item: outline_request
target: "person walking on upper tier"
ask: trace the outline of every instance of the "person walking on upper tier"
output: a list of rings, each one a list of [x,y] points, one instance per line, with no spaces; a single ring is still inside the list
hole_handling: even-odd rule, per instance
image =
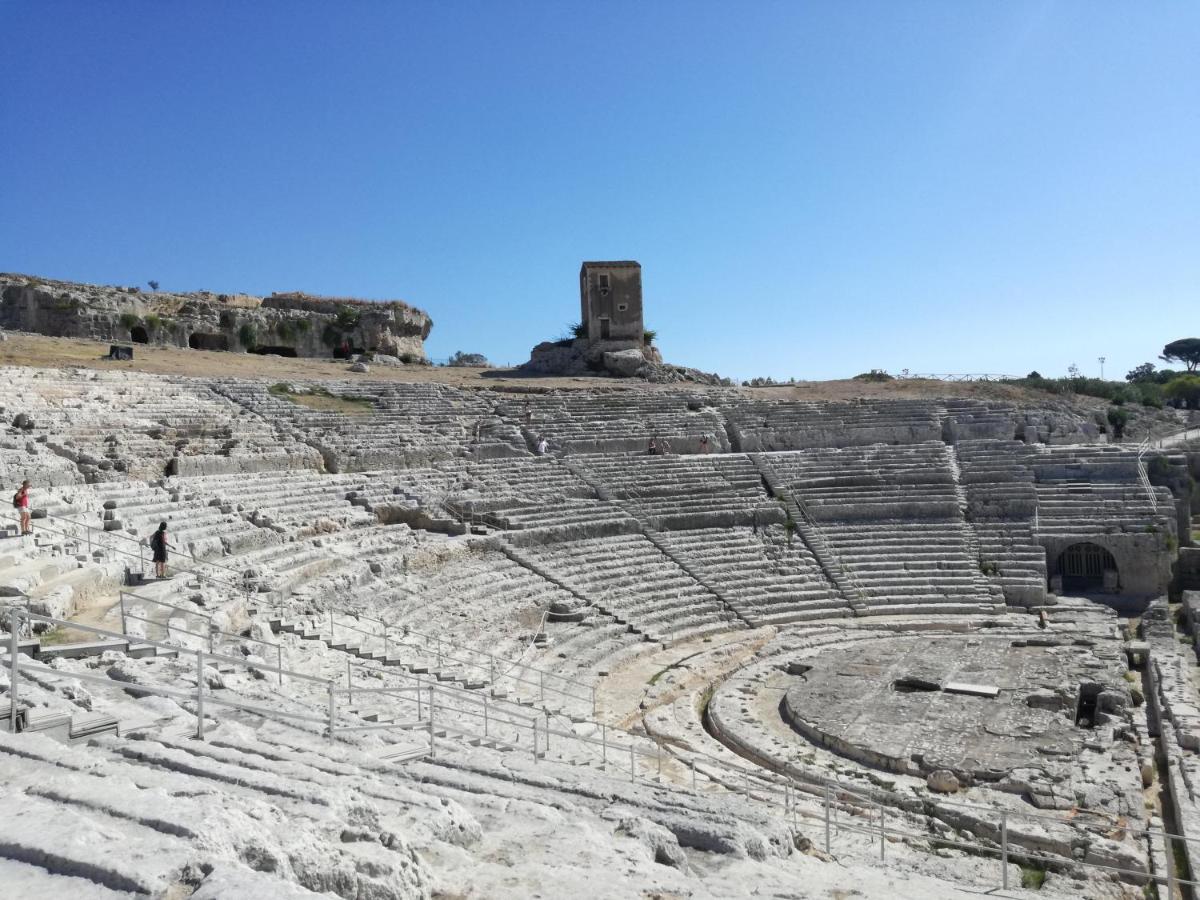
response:
[[[153,555],[153,560],[155,567],[156,577],[160,579],[166,578],[166,569],[170,544],[168,539],[166,522],[160,522],[159,527],[150,538],[149,542]]]
[[[19,529],[21,535],[28,535],[32,534],[29,491],[31,483],[25,479],[13,497],[13,506],[18,510],[19,518]]]

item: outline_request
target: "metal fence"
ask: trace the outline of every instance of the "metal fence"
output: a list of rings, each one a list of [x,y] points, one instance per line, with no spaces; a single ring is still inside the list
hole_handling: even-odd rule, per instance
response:
[[[1177,886],[1200,887],[1200,882],[1178,876],[1174,869],[1175,849],[1200,840],[1136,825],[1115,817],[1089,822],[1086,810],[1069,818],[955,802],[931,804],[880,789],[870,793],[829,779],[801,780],[794,775],[749,768],[699,751],[679,751],[600,723],[599,739],[554,726],[547,711],[544,717],[483,695],[444,686],[410,673],[385,673],[405,683],[374,687],[355,686],[351,677],[344,688],[334,681],[257,662],[147,640],[143,643],[195,656],[197,677],[195,692],[141,683],[134,685],[91,673],[58,670],[22,658],[17,645],[23,621],[81,629],[119,642],[123,635],[10,607],[6,610],[9,627],[10,728],[16,730],[22,672],[106,684],[124,691],[165,696],[191,703],[196,711],[198,739],[204,739],[204,710],[210,704],[285,721],[319,723],[330,741],[344,734],[377,730],[429,731],[429,754],[434,755],[439,734],[486,740],[530,753],[535,762],[564,746],[595,750],[603,774],[627,772],[630,782],[648,778],[666,789],[704,794],[698,775],[703,775],[705,785],[771,808],[798,831],[802,821],[821,831],[826,851],[832,853],[836,837],[861,834],[879,841],[880,860],[887,862],[887,843],[903,841],[926,851],[947,847],[998,859],[997,883],[1007,889],[1011,861],[1069,873],[1100,872],[1137,884],[1157,883],[1173,892]],[[205,689],[204,667],[207,662],[224,662],[325,686],[327,707],[321,715],[225,699]],[[1056,828],[1070,848],[1093,846],[1101,838],[1127,850],[1160,842],[1166,853],[1166,870],[1160,873],[1124,864],[1116,853],[1080,859],[1047,852],[1044,848]],[[386,722],[368,721],[350,709],[340,716],[342,695],[350,706],[372,697],[394,705],[398,719]],[[949,825],[934,826],[939,817],[970,824],[975,840],[956,840]]]

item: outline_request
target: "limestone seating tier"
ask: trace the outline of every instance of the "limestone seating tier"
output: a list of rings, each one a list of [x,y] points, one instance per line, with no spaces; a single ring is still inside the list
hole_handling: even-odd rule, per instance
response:
[[[790,547],[781,527],[771,525],[759,534],[745,528],[662,532],[656,535],[697,577],[729,603],[753,625],[782,624],[850,614],[850,607],[825,576],[808,550],[796,539]]]
[[[161,379],[136,373],[34,372],[21,369],[5,369],[20,392],[22,410],[34,419],[34,434],[41,433],[56,452],[78,464],[93,481],[121,478],[123,473],[150,478],[166,473],[168,465],[197,472],[292,468],[319,464],[319,458],[309,449],[281,439],[267,423],[211,391],[205,382],[193,379]]]
[[[525,422],[524,403],[510,402],[501,407],[507,418],[520,424],[525,435],[532,442],[544,434],[553,447],[572,455],[586,453],[645,452],[650,438],[666,439],[676,453],[697,453],[701,436],[708,436],[712,449],[719,451],[728,448],[722,414],[700,395],[675,393],[640,394],[627,391],[584,395],[568,392],[529,399],[529,423]]]
[[[759,473],[744,454],[703,454],[687,456],[643,454],[571,457],[567,464],[640,521],[656,529],[751,524],[757,519],[764,524],[784,519],[782,513],[766,493]]]
[[[361,471],[374,468],[405,467],[458,456],[460,449],[479,458],[528,455],[527,443],[514,426],[508,425],[493,414],[494,403],[490,398],[434,384],[325,384],[320,387],[336,396],[371,401],[370,416],[312,409],[267,392],[260,384],[233,382],[220,385],[219,390],[240,404],[276,423],[276,427],[300,435],[321,451],[327,468],[338,471]],[[294,389],[305,390],[312,385],[295,384]]]
[[[740,625],[734,614],[725,609],[720,600],[664,554],[641,534],[596,538],[526,547],[526,553],[603,611],[615,613],[639,631],[657,638],[673,640]]]
[[[915,443],[942,439],[941,406],[927,401],[859,401],[847,403],[823,403],[783,400],[742,402],[727,409],[728,426],[737,439],[737,449],[747,452],[799,449],[809,447],[842,447],[887,442]]]

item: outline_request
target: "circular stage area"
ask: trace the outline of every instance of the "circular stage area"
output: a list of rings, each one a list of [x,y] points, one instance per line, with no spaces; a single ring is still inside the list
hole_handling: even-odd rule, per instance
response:
[[[845,647],[791,665],[792,679],[780,708],[785,718],[804,738],[860,763],[902,774],[945,778],[948,772],[961,784],[1009,780],[1053,784],[1088,751],[1107,755],[1124,728],[1130,694],[1122,675],[1124,667],[1116,646],[1082,648],[1070,642],[1008,636],[926,636],[890,637]],[[1034,799],[1055,806],[1053,795]]]

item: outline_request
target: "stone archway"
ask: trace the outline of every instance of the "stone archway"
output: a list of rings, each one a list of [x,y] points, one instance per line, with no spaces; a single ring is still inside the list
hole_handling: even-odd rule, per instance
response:
[[[1056,568],[1062,579],[1064,590],[1068,592],[1111,591],[1117,589],[1119,582],[1119,572],[1115,557],[1105,548],[1092,542],[1079,542],[1066,547],[1059,555]]]

